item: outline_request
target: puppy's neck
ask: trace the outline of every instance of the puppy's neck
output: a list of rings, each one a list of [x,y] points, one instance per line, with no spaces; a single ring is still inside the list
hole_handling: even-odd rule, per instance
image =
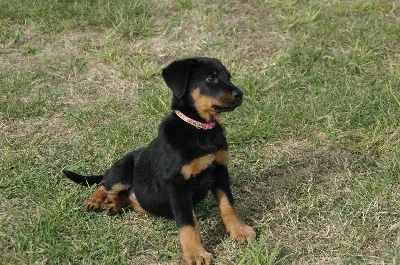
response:
[[[216,123],[217,122],[212,122],[204,123],[193,119],[185,115],[185,114],[178,110],[175,110],[175,113],[179,118],[193,126],[199,129],[208,130],[209,130],[213,129]]]

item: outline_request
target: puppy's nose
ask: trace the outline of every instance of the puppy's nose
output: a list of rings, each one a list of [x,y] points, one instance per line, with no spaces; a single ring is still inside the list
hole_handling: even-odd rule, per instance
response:
[[[232,94],[233,98],[234,98],[238,101],[241,101],[243,97],[243,92],[240,90],[234,90]]]

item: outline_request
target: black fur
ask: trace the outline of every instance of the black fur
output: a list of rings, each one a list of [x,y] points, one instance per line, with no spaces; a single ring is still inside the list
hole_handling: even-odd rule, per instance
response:
[[[89,186],[100,183],[104,176],[103,175],[93,176],[82,176],[70,171],[64,170],[63,173],[70,179],[79,184]]]

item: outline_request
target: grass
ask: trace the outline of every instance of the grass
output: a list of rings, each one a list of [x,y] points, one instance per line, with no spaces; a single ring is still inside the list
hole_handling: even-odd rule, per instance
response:
[[[382,0],[352,1],[227,1],[107,1],[0,1],[0,198],[0,262],[6,264],[182,264],[175,222],[159,218],[149,218],[131,211],[114,217],[82,212],[82,202],[91,194],[91,189],[77,186],[65,179],[60,172],[65,168],[85,173],[101,173],[126,152],[146,145],[156,135],[158,123],[169,111],[171,93],[161,79],[160,70],[174,59],[193,56],[219,57],[232,72],[235,83],[244,91],[245,101],[242,107],[221,117],[231,149],[230,164],[233,189],[242,217],[255,227],[259,236],[256,242],[241,245],[226,237],[213,199],[209,197],[198,208],[205,248],[215,254],[215,264],[398,264],[400,260],[400,214],[399,210],[400,166],[400,20],[400,7],[396,1]]]

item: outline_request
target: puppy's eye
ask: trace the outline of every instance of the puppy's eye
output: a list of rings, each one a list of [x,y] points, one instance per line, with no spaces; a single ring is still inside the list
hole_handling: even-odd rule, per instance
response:
[[[218,79],[214,76],[209,76],[206,78],[206,82],[217,84],[218,83]]]

